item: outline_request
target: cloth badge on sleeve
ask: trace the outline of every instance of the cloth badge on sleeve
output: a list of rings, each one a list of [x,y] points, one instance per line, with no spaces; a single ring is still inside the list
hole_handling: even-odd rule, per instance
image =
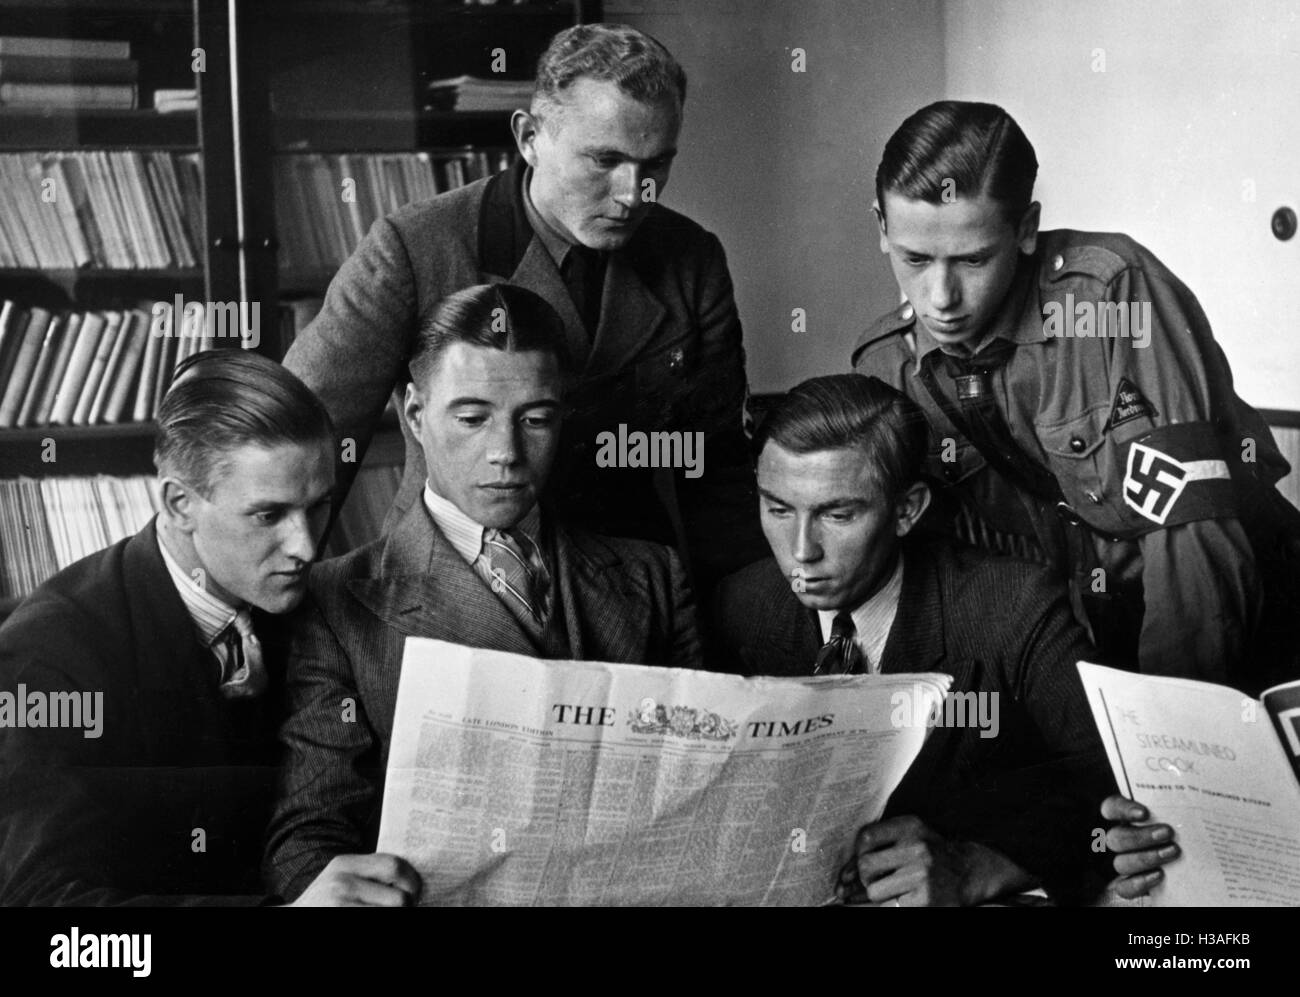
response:
[[[1154,408],[1129,379],[1125,377],[1120,379],[1107,425],[1112,429],[1138,418],[1155,418],[1156,414]]]
[[[1144,517],[1161,526],[1165,524],[1189,482],[1230,478],[1228,467],[1223,460],[1180,461],[1153,447],[1135,442],[1130,446],[1123,489],[1125,503]]]

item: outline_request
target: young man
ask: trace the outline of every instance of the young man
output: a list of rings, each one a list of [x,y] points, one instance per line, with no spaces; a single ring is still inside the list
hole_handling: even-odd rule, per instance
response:
[[[1040,205],[1031,199],[1038,163],[1029,141],[1006,112],[990,104],[943,101],[918,110],[889,138],[877,172],[875,211],[881,239],[907,303],[877,320],[853,350],[854,368],[900,388],[923,407],[931,425],[929,472],[946,485],[940,498],[953,529],[970,541],[1041,560],[1070,582],[1077,612],[1108,659],[1150,672],[1225,681],[1253,690],[1295,668],[1300,576],[1300,517],[1272,486],[1288,470],[1262,418],[1234,394],[1229,367],[1194,296],[1155,257],[1125,235],[1038,230]]]
[[[1091,849],[1097,803],[1113,786],[1074,663],[1094,654],[1068,607],[1064,588],[1033,564],[916,540],[910,534],[931,500],[920,471],[926,448],[925,416],[907,398],[876,379],[849,374],[811,379],[794,388],[768,415],[757,434],[760,516],[773,556],[730,577],[720,585],[717,613],[721,640],[737,654],[729,669],[746,674],[803,675],[849,672],[944,672],[954,677],[950,693],[965,705],[965,726],[937,726],[890,801],[882,820],[863,827],[839,887],[844,899],[904,905],[975,904],[1042,885],[1061,903],[1089,899],[1105,885],[1107,863]],[[970,702],[987,722],[977,729]]]
[[[762,540],[753,512],[753,481],[742,424],[746,388],[742,334],[723,250],[714,234],[659,204],[676,152],[686,87],[684,71],[658,41],[624,25],[588,24],[560,32],[540,59],[531,110],[514,112],[512,130],[522,159],[511,170],[429,200],[411,204],[378,222],[332,281],[321,313],[294,343],[284,362],[321,396],[343,437],[356,439],[364,451],[390,394],[403,392],[417,324],[445,295],[473,285],[504,280],[537,292],[559,313],[577,377],[551,487],[556,513],[585,529],[676,544],[698,578],[714,579],[762,555]],[[692,468],[598,467],[600,434],[619,434],[625,432],[703,433],[703,462]],[[404,422],[407,468],[386,528],[419,502],[426,475],[420,447]],[[345,488],[357,465],[337,469]]]
[[[284,896],[296,896],[335,855],[373,848],[405,641],[415,635],[538,657],[700,667],[694,611],[682,566],[672,549],[644,541],[607,538],[565,527],[539,502],[559,444],[565,361],[562,320],[539,295],[507,283],[471,287],[447,297],[421,327],[414,349],[402,417],[422,449],[427,476],[422,496],[380,541],[313,569],[310,598],[296,619],[288,679],[291,714],[282,734],[289,750],[285,784],[272,824],[267,856],[269,878]],[[345,716],[346,702],[355,703],[355,719]]]
[[[328,415],[310,391],[282,367],[256,354],[234,349],[200,353],[181,366],[160,408],[155,455],[162,512],[139,534],[70,566],[35,591],[0,628],[0,690],[15,695],[28,723],[0,725],[0,903],[20,905],[121,905],[257,904],[273,901],[259,882],[259,859],[275,781],[276,691],[282,676],[270,646],[263,648],[267,615],[293,610],[306,593],[307,572],[328,516],[335,442]],[[372,856],[344,858],[317,883],[316,897],[345,897],[360,879],[400,875],[398,860]],[[80,718],[81,726],[54,726],[53,704],[62,704],[60,716]],[[41,726],[30,723],[32,703],[45,704]]]

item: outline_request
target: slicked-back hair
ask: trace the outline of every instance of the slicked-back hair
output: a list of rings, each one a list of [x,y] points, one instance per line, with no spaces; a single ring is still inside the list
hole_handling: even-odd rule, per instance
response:
[[[456,343],[509,352],[545,352],[554,356],[563,375],[572,371],[563,321],[547,301],[531,290],[504,282],[469,287],[442,298],[418,329],[409,367],[415,385],[422,388],[433,373],[439,360],[449,347]]]
[[[679,113],[686,98],[686,74],[666,47],[649,35],[624,24],[593,23],[574,26],[557,33],[539,60],[534,89],[532,113],[544,121],[552,108],[563,104],[565,92],[580,77],[615,83],[625,94],[644,104],[673,104]]]
[[[177,365],[170,387],[159,406],[153,461],[160,475],[175,475],[208,499],[232,452],[248,444],[270,449],[285,444],[323,444],[333,454],[334,428],[324,405],[300,379],[279,363],[250,350],[223,348],[196,353]]]
[[[907,118],[886,143],[876,175],[876,198],[883,216],[888,192],[938,205],[946,198],[975,198],[985,193],[1003,207],[1005,215],[1014,227],[1029,207],[1039,165],[1032,145],[1013,118],[1002,107],[984,102],[940,101],[924,107]]]
[[[860,449],[878,488],[892,502],[921,477],[928,444],[928,429],[924,413],[912,400],[879,379],[858,374],[839,374],[808,379],[792,389],[771,408],[755,433],[755,452],[760,454],[769,441],[790,452],[801,455],[824,450]]]

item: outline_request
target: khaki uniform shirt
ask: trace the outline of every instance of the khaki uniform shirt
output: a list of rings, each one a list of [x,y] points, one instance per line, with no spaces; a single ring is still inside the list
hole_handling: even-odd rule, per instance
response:
[[[1076,607],[1100,648],[1146,672],[1230,681],[1250,648],[1263,612],[1258,547],[1243,525],[1243,504],[1275,511],[1281,498],[1272,486],[1288,470],[1263,419],[1233,392],[1230,370],[1195,297],[1159,260],[1127,236],[1058,230],[1040,233],[1036,253],[1022,257],[1012,288],[977,350],[976,358],[998,337],[1015,345],[1009,360],[986,380],[1020,453],[1053,476],[1066,509],[1012,484],[959,429],[948,413],[961,411],[955,380],[944,364],[941,349],[906,304],[880,318],[862,337],[853,352],[854,368],[903,390],[923,407],[932,427],[928,473],[945,486],[950,529],[974,543],[1055,565],[1070,579]],[[926,364],[942,399],[925,387]]]

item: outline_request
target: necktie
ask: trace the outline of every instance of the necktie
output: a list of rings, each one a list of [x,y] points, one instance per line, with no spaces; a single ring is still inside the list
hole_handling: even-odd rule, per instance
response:
[[[845,612],[839,612],[833,619],[831,635],[818,654],[814,671],[814,675],[861,673],[864,669],[864,662],[862,652],[854,640],[855,628],[851,615]]]
[[[260,695],[266,689],[267,677],[260,641],[253,631],[251,615],[247,609],[241,609],[217,640],[224,643],[225,652],[220,682],[220,691],[225,698],[248,698]]]
[[[600,252],[575,243],[568,249],[560,269],[562,278],[588,333],[594,335],[599,323],[605,266],[604,256]]]
[[[526,552],[531,543],[525,535],[516,530],[505,531],[490,529],[484,532],[484,553],[488,560],[493,578],[491,585],[494,592],[505,602],[521,608],[535,620],[541,621],[537,606],[535,577]]]

